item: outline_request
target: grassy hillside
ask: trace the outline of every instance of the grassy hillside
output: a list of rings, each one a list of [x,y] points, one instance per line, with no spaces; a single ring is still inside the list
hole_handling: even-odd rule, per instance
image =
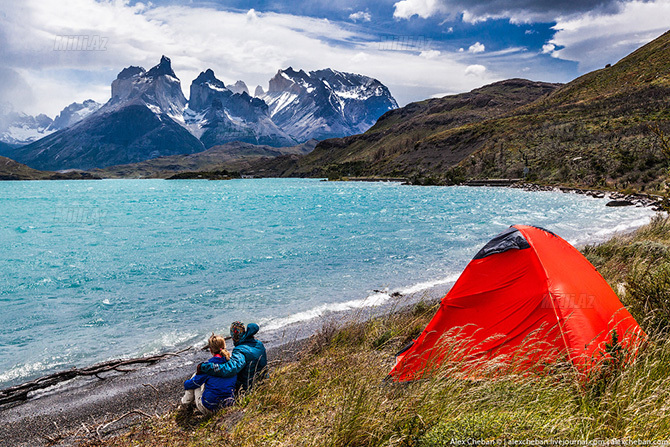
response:
[[[8,158],[0,156],[0,180],[26,180],[43,179],[48,177],[50,173],[36,170]]]
[[[273,160],[263,166],[253,166],[257,169],[266,169],[271,175],[302,176],[306,175],[321,176],[359,175],[368,173],[401,174],[406,172],[403,168],[393,164],[392,160],[399,155],[413,151],[416,145],[432,135],[447,130],[505,115],[510,110],[532,102],[556,89],[558,84],[535,82],[519,79],[511,79],[486,86],[467,93],[419,102],[388,112],[381,117],[374,126],[365,133],[340,139],[331,139],[320,142],[315,150],[304,158],[296,159],[298,163],[291,163],[289,158]],[[460,160],[452,157],[452,162]]]
[[[267,381],[232,407],[221,411],[211,418],[180,419],[173,413],[153,418],[126,435],[88,444],[98,446],[205,446],[404,446],[433,447],[454,445],[452,441],[483,440],[501,444],[505,441],[531,439],[592,441],[596,439],[658,440],[670,438],[670,359],[670,309],[667,304],[670,287],[670,220],[660,217],[634,234],[613,239],[605,244],[585,248],[584,252],[619,293],[622,300],[650,336],[650,343],[639,352],[634,363],[622,368],[612,363],[586,381],[566,364],[540,373],[513,374],[495,363],[487,370],[479,370],[480,380],[464,380],[458,377],[465,365],[458,361],[443,366],[443,377],[405,385],[384,382],[398,349],[421,332],[436,310],[436,304],[422,302],[410,309],[364,323],[352,323],[340,328],[325,323],[298,360],[278,363]]]
[[[90,172],[105,178],[167,178],[179,173],[192,172],[220,171],[222,170],[233,171],[248,170],[251,163],[259,159],[269,159],[284,155],[304,155],[313,150],[316,144],[316,140],[311,140],[300,145],[291,147],[281,148],[238,142],[234,142],[213,147],[205,151],[193,154],[166,156],[132,164],[115,166],[103,169],[97,169]]]
[[[483,147],[458,165],[465,177],[521,177],[526,166],[532,180],[589,186],[662,190],[668,161],[663,146],[668,143],[651,129],[658,127],[661,131],[670,132],[670,31],[610,67],[587,74],[564,86],[546,97],[503,118],[463,131],[475,134]],[[424,142],[421,149],[442,146],[448,141],[456,139],[455,145],[463,145],[463,139],[457,133],[436,135]]]
[[[532,181],[599,187],[663,190],[666,175],[668,139],[659,135],[670,134],[670,31],[610,67],[587,74],[562,87],[519,80],[504,81],[464,94],[416,103],[384,115],[374,127],[362,135],[321,142],[310,155],[296,160],[280,159],[263,166],[254,167],[276,175],[293,176],[331,176],[362,175],[403,176],[449,184],[472,178],[514,178],[526,176]]]
[[[0,180],[67,180],[90,179],[96,179],[99,178],[89,173],[78,171],[72,171],[63,173],[48,171],[40,171],[32,168],[8,158],[0,156]]]

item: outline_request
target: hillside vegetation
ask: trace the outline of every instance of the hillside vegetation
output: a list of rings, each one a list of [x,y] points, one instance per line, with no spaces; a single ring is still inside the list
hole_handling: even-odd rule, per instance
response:
[[[436,311],[436,303],[420,303],[411,308],[362,323],[353,322],[340,328],[326,322],[297,361],[283,361],[274,366],[269,379],[232,407],[221,411],[211,418],[180,419],[175,413],[157,416],[125,435],[87,444],[98,446],[274,446],[405,446],[434,447],[475,440],[501,444],[516,440],[592,441],[597,440],[661,440],[670,438],[670,343],[667,335],[670,324],[670,309],[667,304],[670,291],[670,223],[667,218],[657,217],[651,224],[630,235],[615,238],[602,245],[586,247],[583,252],[602,272],[649,335],[650,341],[637,355],[635,362],[626,367],[610,362],[587,380],[568,365],[563,364],[539,373],[516,374],[493,362],[486,371],[478,370],[479,380],[464,380],[461,375],[465,364],[459,361],[443,365],[440,377],[410,384],[400,385],[383,381],[394,363],[394,353],[409,340],[416,337]]]
[[[302,144],[290,147],[279,148],[240,142],[227,143],[223,145],[215,146],[205,151],[192,154],[166,156],[131,164],[113,166],[103,169],[91,170],[94,174],[104,178],[167,178],[177,174],[213,171],[233,171],[248,170],[251,164],[261,158],[268,159],[284,155],[303,155],[313,150],[317,142],[316,140],[310,140]]]
[[[0,156],[0,180],[67,180],[90,179],[97,179],[98,177],[82,171],[72,171],[63,173],[48,171],[42,171],[34,169],[8,158]]]
[[[662,190],[668,162],[667,153],[670,130],[670,31],[611,66],[585,75],[563,86],[519,80],[504,81],[464,94],[415,103],[386,114],[365,134],[321,142],[311,154],[300,158],[272,160],[253,168],[268,175],[337,177],[342,176],[405,176],[420,182],[425,178],[445,185],[469,179],[490,178],[526,178],[531,181],[578,186]]]

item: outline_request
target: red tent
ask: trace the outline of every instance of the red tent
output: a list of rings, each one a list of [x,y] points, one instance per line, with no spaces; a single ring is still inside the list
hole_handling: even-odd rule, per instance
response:
[[[588,371],[603,353],[615,330],[619,343],[625,346],[636,342],[643,333],[639,326],[604,279],[582,254],[560,237],[546,230],[530,226],[515,225],[494,238],[480,250],[442,301],[439,310],[419,337],[405,350],[398,355],[397,362],[390,374],[395,381],[406,381],[422,378],[450,357],[467,354],[467,358],[518,358],[521,351],[534,353],[525,358],[526,363],[555,362],[559,356],[570,361],[582,371]],[[458,350],[454,350],[454,341],[461,341]]]

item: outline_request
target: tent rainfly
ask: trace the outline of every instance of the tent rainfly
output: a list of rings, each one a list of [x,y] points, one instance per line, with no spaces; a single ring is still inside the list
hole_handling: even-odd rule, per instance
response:
[[[526,357],[525,367],[567,359],[582,372],[589,372],[606,354],[606,344],[612,342],[615,332],[618,343],[632,350],[645,334],[605,280],[581,253],[567,242],[550,231],[531,226],[515,225],[495,237],[479,251],[441,302],[439,310],[418,338],[408,347],[397,355],[397,361],[389,376],[396,381],[411,381],[428,376],[455,352],[473,359],[500,358],[517,359],[521,351],[535,353]],[[453,350],[454,341],[462,343],[457,351]],[[518,367],[525,368],[522,361]]]

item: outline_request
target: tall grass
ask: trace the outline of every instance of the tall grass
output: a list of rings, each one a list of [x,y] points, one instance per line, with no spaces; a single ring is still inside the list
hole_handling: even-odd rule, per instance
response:
[[[625,368],[617,367],[586,381],[567,363],[520,374],[505,370],[495,359],[481,366],[478,376],[463,374],[465,364],[457,359],[443,363],[431,378],[402,385],[384,380],[394,363],[394,353],[423,329],[436,310],[435,304],[420,303],[412,309],[364,322],[356,322],[342,326],[325,325],[299,359],[276,366],[268,378],[234,407],[223,410],[211,418],[186,427],[178,425],[172,415],[157,418],[125,435],[91,445],[250,446],[415,446],[425,447],[453,445],[456,440],[504,441],[538,439],[549,441],[615,439],[653,440],[670,439],[670,339],[665,335],[668,325],[667,288],[670,271],[670,225],[667,219],[658,217],[648,226],[629,236],[618,237],[604,244],[585,248],[584,252],[621,294],[622,298],[649,335],[648,341]]]

